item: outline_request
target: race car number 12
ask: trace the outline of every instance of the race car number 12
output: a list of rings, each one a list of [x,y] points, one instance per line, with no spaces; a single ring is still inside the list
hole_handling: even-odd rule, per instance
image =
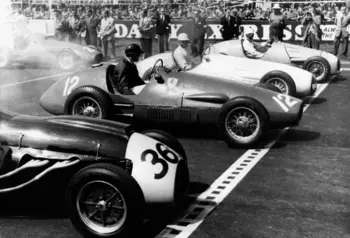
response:
[[[80,79],[78,76],[73,76],[75,77],[71,77],[67,78],[63,92],[63,96],[68,96],[72,91],[78,84]]]
[[[168,172],[169,168],[168,162],[173,164],[177,164],[179,160],[175,153],[169,150],[167,150],[163,144],[159,143],[156,144],[156,148],[157,152],[151,149],[145,150],[141,155],[141,159],[144,163],[146,161],[146,157],[149,155],[153,156],[152,157],[151,161],[152,165],[160,164],[162,166],[162,170],[158,173],[154,175],[154,178],[158,180],[164,178]],[[163,151],[162,147],[165,148]]]
[[[283,94],[278,94],[276,98],[274,95],[273,100],[277,102],[276,103],[280,105],[282,109],[286,112],[288,112],[290,108],[291,108],[299,102],[297,100],[293,100],[290,96]]]

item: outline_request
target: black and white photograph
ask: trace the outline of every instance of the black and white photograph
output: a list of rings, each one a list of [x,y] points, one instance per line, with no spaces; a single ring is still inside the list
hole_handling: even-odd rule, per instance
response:
[[[350,237],[350,78],[350,56],[348,50],[350,31],[350,0],[64,0],[0,0],[0,238],[284,238],[341,238]]]

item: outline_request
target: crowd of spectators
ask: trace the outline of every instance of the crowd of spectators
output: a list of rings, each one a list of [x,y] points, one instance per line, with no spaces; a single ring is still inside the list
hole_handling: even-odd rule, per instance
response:
[[[153,0],[151,1],[145,1],[138,4],[120,4],[116,5],[94,4],[90,4],[87,0],[86,4],[80,5],[72,5],[68,3],[59,5],[53,5],[51,14],[48,5],[33,5],[24,7],[23,14],[30,19],[49,19],[53,17],[57,11],[62,12],[63,16],[67,13],[68,14],[76,13],[79,11],[83,14],[87,13],[87,9],[92,9],[96,14],[100,14],[104,9],[108,9],[113,17],[114,19],[135,20],[140,19],[144,8],[155,9],[163,7],[172,19],[189,19],[193,17],[193,13],[195,9],[200,9],[203,16],[207,19],[220,19],[227,8],[236,8],[238,12],[238,16],[243,19],[258,20],[268,19],[271,12],[270,8],[263,8],[259,3],[245,4],[237,4],[237,1],[228,2],[209,0],[191,0],[175,1],[175,3],[169,3],[165,0]],[[292,3],[288,4],[281,4],[282,8],[282,13],[286,15],[287,19],[296,20],[301,20],[305,14],[307,8],[310,4],[305,4]],[[317,8],[324,16],[326,21],[333,21],[336,14],[344,3],[331,2],[333,3],[318,3]]]

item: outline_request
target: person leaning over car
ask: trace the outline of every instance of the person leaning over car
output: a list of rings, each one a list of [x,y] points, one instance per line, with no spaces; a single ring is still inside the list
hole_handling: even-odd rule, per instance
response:
[[[258,59],[263,57],[265,52],[267,51],[270,46],[271,48],[271,44],[268,42],[264,44],[259,44],[261,43],[254,42],[253,38],[254,36],[254,31],[249,27],[245,33],[245,37],[243,39],[243,48],[247,57],[251,58]]]
[[[113,78],[111,82],[114,92],[118,92],[124,95],[134,95],[139,92],[143,87],[141,86],[146,84],[140,77],[135,63],[139,61],[141,56],[144,52],[139,45],[135,44],[131,44],[125,48],[125,55],[114,68]]]
[[[189,42],[190,41],[188,35],[185,33],[180,33],[178,37],[178,41],[179,45],[178,46],[172,54],[175,66],[174,65],[174,69],[187,70],[193,67],[191,62],[189,59],[189,55],[186,49],[187,49]]]

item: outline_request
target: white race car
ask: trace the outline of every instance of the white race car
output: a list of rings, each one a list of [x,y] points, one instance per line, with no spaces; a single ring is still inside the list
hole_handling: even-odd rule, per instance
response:
[[[329,77],[339,74],[341,71],[341,65],[339,59],[334,55],[324,51],[317,50],[282,42],[277,42],[272,44],[270,48],[258,62],[263,61],[267,61],[291,65],[294,66],[299,66],[304,69],[311,72],[315,75],[317,82],[323,81]],[[241,38],[237,40],[233,40],[225,41],[211,45],[206,51],[206,54],[224,54],[230,56],[240,57],[241,59],[245,59],[249,58],[244,51]]]
[[[223,78],[229,80],[233,80],[252,85],[259,83],[266,83],[271,84],[278,88],[282,93],[300,98],[311,95],[317,90],[317,83],[315,77],[308,71],[287,65],[270,62],[230,56],[219,54],[210,54],[205,56],[200,64],[187,71],[189,73]],[[164,66],[170,69],[174,67],[175,63],[171,52],[158,54],[141,61],[137,65],[139,75],[145,80],[149,79],[151,69],[158,59],[162,59],[164,63]]]

